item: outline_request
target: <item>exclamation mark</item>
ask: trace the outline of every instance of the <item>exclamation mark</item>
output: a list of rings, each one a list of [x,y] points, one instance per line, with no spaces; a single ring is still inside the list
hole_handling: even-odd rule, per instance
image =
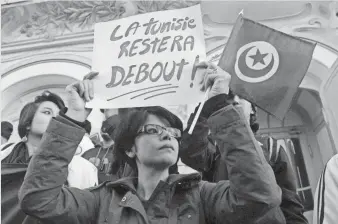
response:
[[[192,71],[191,77],[192,83],[191,81],[190,88],[194,87],[193,86],[193,82],[197,71],[197,65],[199,62],[199,55],[197,55],[195,59],[195,60]]]

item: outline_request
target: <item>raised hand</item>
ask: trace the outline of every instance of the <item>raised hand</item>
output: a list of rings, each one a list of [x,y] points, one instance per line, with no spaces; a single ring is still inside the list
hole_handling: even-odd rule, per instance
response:
[[[210,86],[210,92],[209,90],[208,98],[210,98],[217,95],[225,93],[226,94],[228,94],[229,90],[229,84],[231,76],[225,71],[223,70],[219,67],[211,63],[207,62],[202,62],[197,65],[198,68],[202,68],[206,70],[201,80],[200,84],[202,84],[201,91],[206,91]]]
[[[94,88],[92,80],[90,80],[98,74],[97,72],[91,72],[85,76],[87,78],[82,81],[78,81],[71,84],[66,87],[68,109],[66,113],[67,116],[75,120],[82,122],[86,120],[91,111],[91,109],[85,108],[85,103],[88,102],[93,99],[94,95]]]

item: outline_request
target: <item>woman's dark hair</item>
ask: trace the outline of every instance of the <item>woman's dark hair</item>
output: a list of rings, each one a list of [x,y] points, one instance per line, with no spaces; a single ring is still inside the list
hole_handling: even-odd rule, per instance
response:
[[[127,162],[137,173],[137,168],[135,160],[128,157],[126,153],[131,149],[133,145],[138,134],[139,129],[145,122],[150,114],[166,119],[172,127],[176,128],[183,132],[183,125],[181,120],[175,115],[166,109],[162,107],[157,106],[155,107],[150,107],[134,108],[133,110],[129,110],[127,114],[120,119],[122,119],[116,131],[115,138],[115,152],[118,160],[122,162]],[[177,163],[169,169],[169,173],[177,173]]]
[[[48,101],[52,102],[56,104],[60,110],[64,108],[66,106],[65,105],[62,99],[57,95],[48,91],[44,91],[41,95],[37,96],[34,101],[26,104],[23,108],[20,113],[18,128],[18,132],[20,137],[22,138],[27,135],[28,131],[28,129],[27,129],[31,124],[37,110],[39,106],[42,102]]]
[[[1,136],[6,139],[8,140],[9,139],[11,135],[13,130],[13,126],[10,122],[6,121],[2,121],[1,124]]]
[[[47,101],[49,101],[55,103],[58,107],[60,109],[66,108],[64,102],[61,97],[56,94],[53,93],[49,91],[44,91],[42,94],[35,97],[34,103],[41,103]]]

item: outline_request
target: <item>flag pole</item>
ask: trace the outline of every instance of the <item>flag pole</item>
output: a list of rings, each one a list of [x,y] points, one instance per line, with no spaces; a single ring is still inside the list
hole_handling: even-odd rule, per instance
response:
[[[188,134],[190,134],[191,135],[193,131],[199,117],[201,112],[206,100],[207,100],[209,92],[211,88],[210,86],[209,86],[205,93],[204,99],[203,100],[200,105],[196,114],[192,123],[188,132]]]
[[[196,113],[193,121],[189,129],[188,134],[191,135],[193,131],[199,117],[204,105],[206,100],[207,100],[209,92],[211,88],[212,87],[208,87],[208,88],[205,93],[205,96],[198,109],[197,113]],[[241,16],[243,16],[244,12],[244,9],[242,9],[239,13],[238,15]]]

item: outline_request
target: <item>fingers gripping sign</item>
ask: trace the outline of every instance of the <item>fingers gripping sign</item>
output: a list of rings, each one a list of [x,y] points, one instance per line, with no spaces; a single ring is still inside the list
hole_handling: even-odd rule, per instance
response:
[[[82,122],[86,120],[88,116],[91,111],[91,109],[85,108],[85,103],[91,101],[94,97],[94,87],[93,82],[91,79],[95,77],[99,73],[95,72],[91,72],[85,76],[84,80],[75,82],[67,86],[66,89],[67,97],[68,109],[66,113],[67,116],[75,120],[80,121]]]
[[[94,72],[92,71],[90,72],[83,77],[83,81],[84,80],[88,79],[91,80],[99,74],[98,72]]]

